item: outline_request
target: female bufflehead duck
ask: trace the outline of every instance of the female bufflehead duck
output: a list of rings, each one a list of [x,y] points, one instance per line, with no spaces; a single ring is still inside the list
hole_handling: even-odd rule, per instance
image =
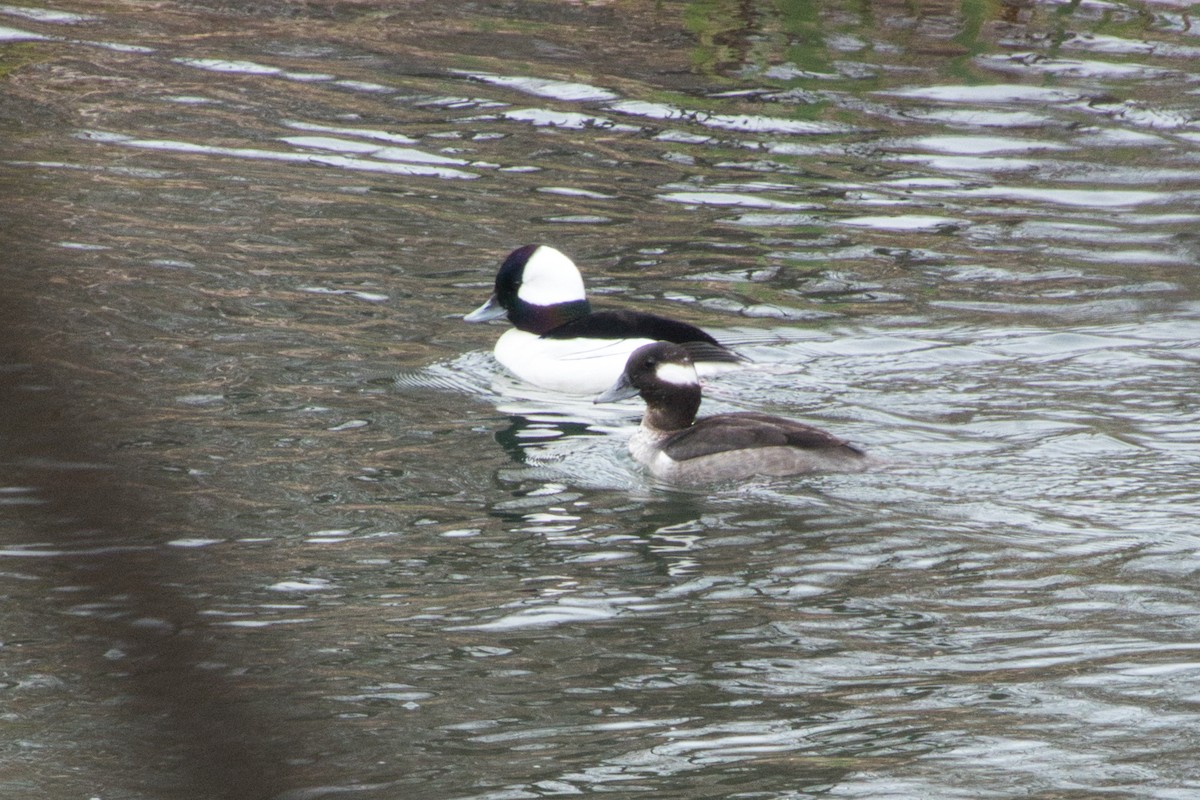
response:
[[[502,335],[493,350],[499,362],[522,379],[545,388],[575,394],[594,394],[611,385],[622,372],[630,354],[638,347],[659,340],[677,343],[687,348],[703,375],[718,371],[744,360],[698,327],[676,320],[631,310],[592,311],[587,300],[582,278],[574,263],[560,251],[545,245],[527,245],[511,252],[496,275],[494,295],[482,306],[463,318],[469,322],[483,322],[506,316],[515,327]]]
[[[726,413],[695,420],[701,401],[701,390],[692,361],[685,349],[670,343],[656,343],[641,347],[632,354],[620,379],[593,402],[611,402],[641,394],[647,407],[640,427],[628,443],[632,455],[658,478],[679,483],[695,483],[740,479],[756,475],[777,476],[823,471],[857,471],[867,468],[869,459],[863,451],[821,429],[771,415],[753,412]]]

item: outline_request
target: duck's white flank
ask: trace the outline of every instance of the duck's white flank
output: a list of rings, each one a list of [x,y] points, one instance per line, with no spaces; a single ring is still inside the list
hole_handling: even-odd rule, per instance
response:
[[[631,352],[652,341],[645,339],[561,339],[545,338],[512,328],[497,340],[494,352],[498,361],[521,379],[552,390],[573,394],[595,394],[609,387],[623,369]]]

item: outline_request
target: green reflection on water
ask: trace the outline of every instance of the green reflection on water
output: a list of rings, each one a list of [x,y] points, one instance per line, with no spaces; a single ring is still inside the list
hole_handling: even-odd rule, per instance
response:
[[[689,4],[685,13],[686,27],[699,39],[691,57],[692,67],[703,74],[715,74],[738,69],[760,74],[773,65],[785,63],[803,71],[826,73],[831,71],[828,55],[821,33],[820,7],[809,0],[776,0],[759,3],[745,3],[734,0],[700,0]]]
[[[788,60],[804,70],[820,73],[832,72],[823,36],[819,5],[811,0],[778,0],[781,28],[787,39],[786,53]]]

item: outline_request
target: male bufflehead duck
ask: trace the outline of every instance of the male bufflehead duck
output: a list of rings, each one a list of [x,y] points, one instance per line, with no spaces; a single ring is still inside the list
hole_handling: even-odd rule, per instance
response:
[[[677,343],[687,348],[702,374],[710,374],[744,360],[704,331],[687,323],[642,312],[624,310],[592,311],[585,295],[583,280],[574,263],[560,251],[545,245],[528,245],[514,250],[505,260],[496,276],[494,293],[484,305],[463,318],[469,322],[484,322],[506,316],[515,328],[501,335],[493,350],[498,361],[521,379],[545,388],[574,394],[594,394],[611,385],[622,372],[630,354],[640,346],[659,340]]]
[[[597,403],[616,401],[640,394],[647,404],[640,427],[628,443],[632,455],[658,478],[676,483],[697,483],[739,479],[754,476],[779,476],[822,471],[857,471],[867,468],[869,460],[863,451],[826,431],[787,419],[756,412],[723,413],[695,420],[701,401],[701,390],[692,361],[685,349],[671,343],[654,343],[635,350],[617,382],[593,401]]]

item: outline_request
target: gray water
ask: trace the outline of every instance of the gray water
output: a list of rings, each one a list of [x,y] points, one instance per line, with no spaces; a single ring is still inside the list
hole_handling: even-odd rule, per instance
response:
[[[1200,360],[1200,27],[1182,2],[867,4],[843,2],[113,3],[0,4],[0,151],[2,270],[0,517],[0,793],[21,798],[525,798],[580,794],[668,798],[1188,798],[1200,796],[1200,568],[1197,365]],[[465,325],[508,250],[531,241],[553,243],[579,262],[595,303],[662,311],[706,327],[756,363],[710,384],[704,410],[761,409],[823,426],[888,461],[880,470],[680,490],[654,484],[624,451],[639,406],[600,407],[523,387],[501,373],[489,351],[503,327]]]

